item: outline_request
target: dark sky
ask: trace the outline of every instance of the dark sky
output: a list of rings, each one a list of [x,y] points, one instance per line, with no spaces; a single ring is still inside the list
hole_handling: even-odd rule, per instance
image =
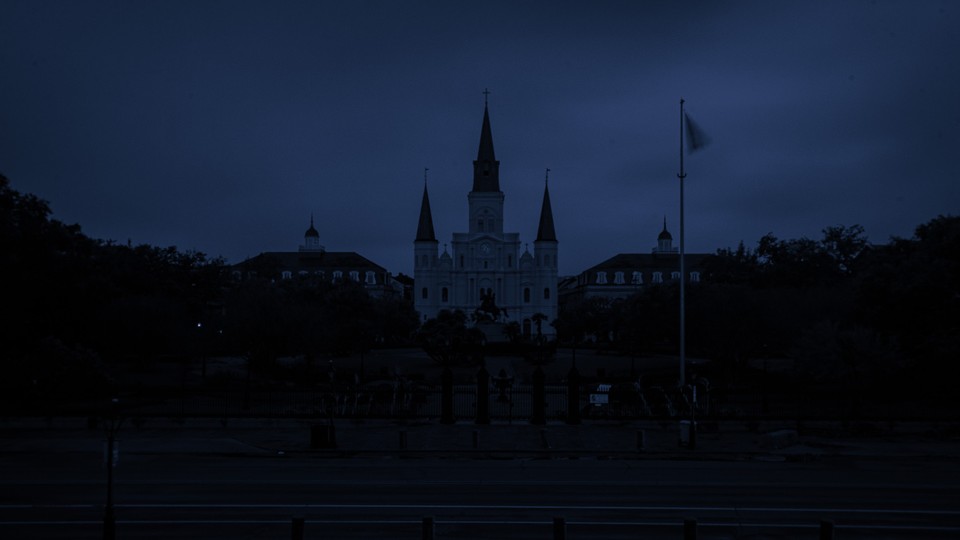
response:
[[[465,215],[482,118],[484,88],[490,88],[490,113],[506,206],[506,228],[531,243],[536,231],[545,168],[551,168],[550,188],[560,246],[562,275],[576,273],[619,252],[650,252],[665,216],[676,239],[679,225],[679,98],[686,99],[687,112],[713,140],[709,147],[686,158],[687,252],[711,252],[743,241],[751,248],[768,231],[781,238],[818,237],[825,226],[861,224],[874,243],[912,234],[914,227],[941,214],[960,214],[960,5],[953,1],[625,2],[400,2],[86,1],[0,0],[0,169],[17,189],[49,200],[55,216],[97,238],[200,250],[236,262],[263,251],[296,250],[313,212],[322,243],[331,251],[356,251],[393,271],[410,273],[425,166],[430,168],[429,189],[440,243],[468,227]]]

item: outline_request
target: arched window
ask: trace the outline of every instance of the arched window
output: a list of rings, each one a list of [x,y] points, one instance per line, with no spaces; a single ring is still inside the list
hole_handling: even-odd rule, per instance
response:
[[[449,294],[448,289],[447,287],[443,287],[441,291],[441,298],[442,302],[448,302],[449,300]]]
[[[530,288],[528,287],[523,289],[523,300],[526,304],[530,302],[531,293],[530,295]]]
[[[422,299],[428,299],[428,288],[424,287],[421,292]]]
[[[543,292],[543,296],[544,300],[549,300],[550,298],[550,288],[544,288]]]

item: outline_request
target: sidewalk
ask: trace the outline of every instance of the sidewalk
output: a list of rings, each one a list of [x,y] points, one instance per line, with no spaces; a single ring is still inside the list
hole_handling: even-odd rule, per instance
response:
[[[311,445],[312,427],[329,425],[324,421],[252,419],[195,419],[180,421],[159,418],[124,424],[118,435],[124,453],[145,454],[207,454],[225,456],[260,456],[295,455],[321,458],[382,457],[474,459],[574,459],[641,459],[803,461],[831,459],[849,459],[951,461],[960,459],[960,439],[956,424],[910,424],[869,436],[847,435],[838,425],[812,426],[802,434],[785,424],[762,425],[752,432],[744,422],[726,421],[712,427],[704,424],[697,433],[695,448],[679,445],[680,429],[678,422],[586,422],[578,427],[554,422],[540,427],[521,422],[476,425],[467,421],[445,426],[435,422],[402,422],[383,420],[335,420],[331,434],[327,427],[318,427],[314,434],[316,444]],[[103,452],[104,429],[88,427],[85,419],[0,419],[0,453],[40,453]]]

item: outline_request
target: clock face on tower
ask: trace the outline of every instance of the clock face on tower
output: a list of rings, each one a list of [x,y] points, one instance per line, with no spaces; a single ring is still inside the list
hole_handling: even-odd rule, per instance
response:
[[[480,245],[480,249],[481,253],[485,255],[489,255],[491,252],[491,247],[489,243],[484,242]]]

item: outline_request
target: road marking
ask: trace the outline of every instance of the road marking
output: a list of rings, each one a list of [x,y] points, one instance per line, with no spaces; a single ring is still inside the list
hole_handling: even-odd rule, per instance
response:
[[[266,520],[260,519],[238,520],[224,520],[220,519],[202,520],[117,520],[118,525],[258,525],[289,525],[291,520]],[[836,529],[960,533],[960,526],[909,525],[886,525],[846,523],[836,525]],[[820,527],[819,523],[776,523],[732,521],[728,522],[698,521],[698,526],[723,528],[740,527],[754,527],[772,529],[814,529]],[[640,520],[632,522],[616,521],[566,521],[568,526],[595,527],[599,526],[618,527],[677,527],[680,521],[645,521]],[[516,521],[500,520],[496,521],[460,520],[435,520],[434,524],[451,526],[466,525],[497,526],[542,526],[553,522],[548,520],[534,520]],[[320,520],[306,519],[305,524],[354,526],[363,525],[419,525],[423,520]],[[18,521],[0,522],[0,526],[102,526],[103,520],[67,520],[63,521]]]
[[[311,503],[299,504],[232,504],[226,503],[174,504],[161,504],[117,504],[116,508],[145,509],[214,509],[296,508],[307,509],[332,509],[336,510],[353,509],[406,510],[429,509],[452,510],[568,510],[607,511],[660,511],[747,512],[770,513],[776,512],[791,513],[838,513],[871,514],[877,513],[907,515],[960,515],[960,510],[932,509],[848,508],[817,508],[714,506],[608,506],[586,505],[456,505],[434,504],[315,504]],[[42,506],[49,508],[54,506]]]

